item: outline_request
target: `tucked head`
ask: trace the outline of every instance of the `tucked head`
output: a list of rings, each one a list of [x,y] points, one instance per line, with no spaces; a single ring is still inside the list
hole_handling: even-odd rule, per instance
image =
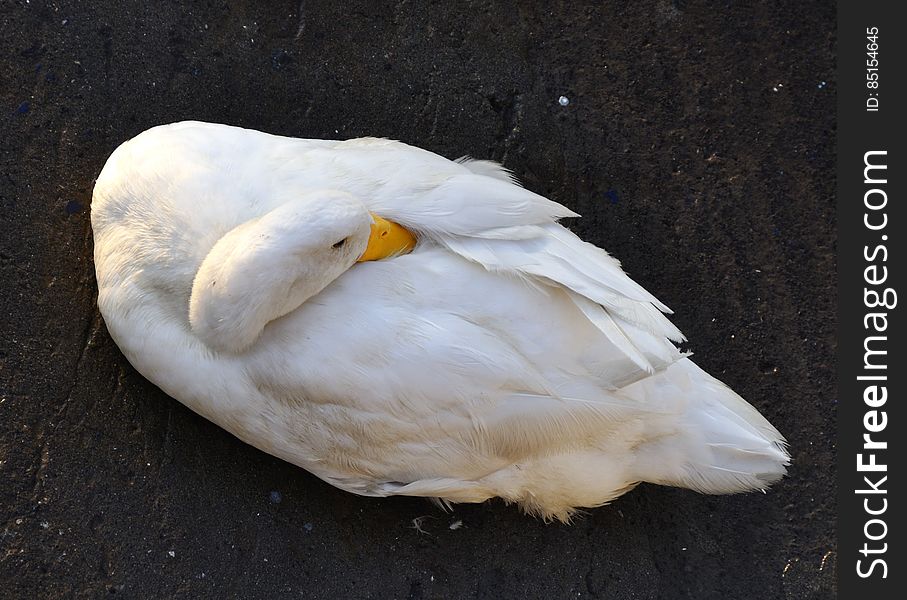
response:
[[[284,252],[298,258],[321,263],[323,267],[340,266],[345,271],[364,253],[368,243],[373,220],[371,215],[359,200],[344,192],[333,190],[319,190],[302,194],[298,197],[281,205],[259,218],[250,222],[258,228],[261,235],[260,244],[273,245],[275,251]]]
[[[318,293],[360,260],[377,260],[409,249],[412,245],[400,246],[413,237],[398,226],[372,215],[359,200],[346,193],[332,190],[306,192],[261,216],[247,221],[228,232],[217,242],[204,259],[194,279],[189,308],[190,325],[193,333],[214,350],[238,352],[253,344],[267,323],[291,312]]]

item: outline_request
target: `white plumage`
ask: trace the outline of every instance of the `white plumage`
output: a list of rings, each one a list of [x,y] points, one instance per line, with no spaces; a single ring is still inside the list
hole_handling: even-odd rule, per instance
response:
[[[668,308],[624,274],[617,261],[555,222],[575,213],[521,187],[496,163],[463,159],[455,162],[399,142],[367,138],[341,142],[285,138],[227,126],[188,122],[150,129],[115,150],[98,179],[91,207],[100,307],[112,336],[135,368],[170,395],[252,445],[302,467],[343,490],[371,496],[420,495],[455,502],[478,502],[497,495],[545,518],[567,519],[575,508],[605,504],[642,481],[685,487],[708,493],[729,493],[764,488],[784,475],[788,460],[783,437],[749,404],[682,355],[671,342],[684,339],[663,313]],[[408,228],[420,241],[413,252],[379,261],[355,263],[369,239],[370,212]]]

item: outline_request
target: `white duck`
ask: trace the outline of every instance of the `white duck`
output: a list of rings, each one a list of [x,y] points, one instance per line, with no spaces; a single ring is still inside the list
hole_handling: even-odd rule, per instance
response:
[[[341,489],[368,496],[425,495],[447,502],[479,502],[498,496],[546,519],[568,519],[575,508],[605,504],[643,481],[720,494],[762,489],[781,478],[789,461],[782,435],[750,405],[679,352],[671,342],[684,338],[661,312],[669,309],[623,273],[616,260],[555,222],[577,214],[519,186],[499,164],[482,161],[452,161],[399,142],[366,138],[340,142],[288,138],[222,125],[187,122],[152,128],[116,149],[97,180],[91,209],[100,310],[114,339],[136,369],[170,395],[253,446],[302,467]]]

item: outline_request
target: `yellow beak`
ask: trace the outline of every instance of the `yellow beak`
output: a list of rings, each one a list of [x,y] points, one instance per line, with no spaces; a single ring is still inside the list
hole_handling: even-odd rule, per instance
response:
[[[371,226],[371,231],[366,250],[358,260],[358,262],[373,261],[396,256],[410,252],[416,244],[416,238],[412,233],[400,225],[382,218],[372,213],[373,222]]]

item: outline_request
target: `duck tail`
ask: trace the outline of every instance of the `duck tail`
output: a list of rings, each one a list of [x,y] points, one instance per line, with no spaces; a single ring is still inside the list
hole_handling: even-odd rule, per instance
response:
[[[659,387],[667,386],[681,396],[686,408],[679,418],[675,416],[671,425],[638,447],[635,472],[642,481],[691,489],[702,493],[726,494],[765,489],[783,477],[790,462],[786,440],[758,411],[724,384],[705,372],[688,359],[683,359],[650,379],[665,378],[669,380],[655,383]]]

